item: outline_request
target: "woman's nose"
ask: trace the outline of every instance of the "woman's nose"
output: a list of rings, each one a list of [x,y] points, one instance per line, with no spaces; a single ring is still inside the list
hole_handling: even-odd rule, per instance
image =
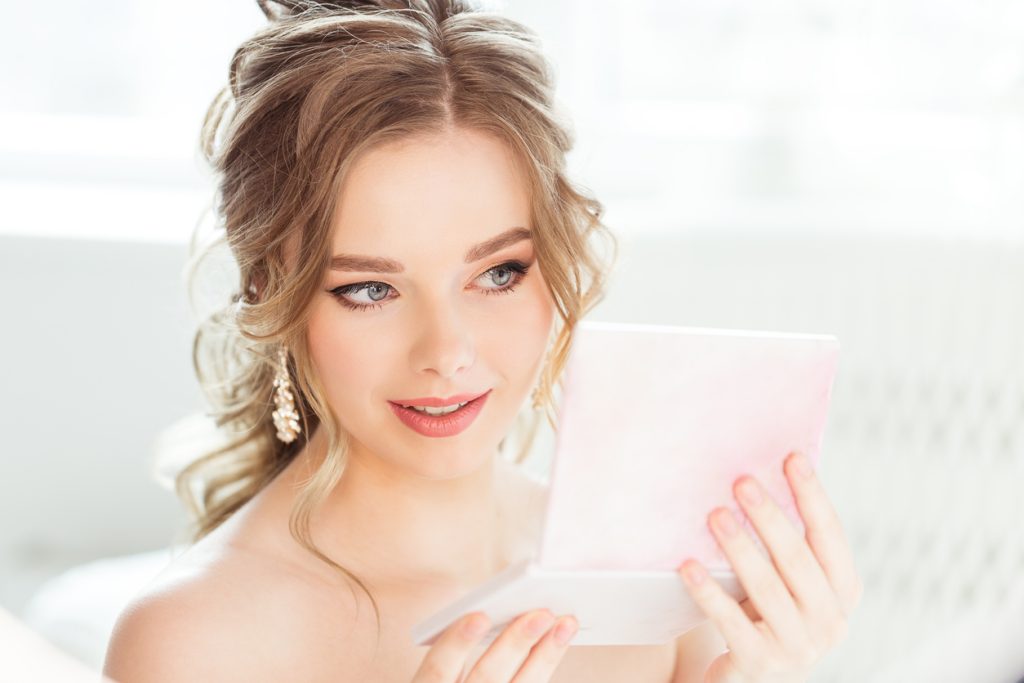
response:
[[[472,328],[451,304],[442,304],[431,307],[418,325],[413,351],[413,362],[419,371],[433,371],[445,378],[453,378],[462,369],[471,366],[476,352],[475,334]]]

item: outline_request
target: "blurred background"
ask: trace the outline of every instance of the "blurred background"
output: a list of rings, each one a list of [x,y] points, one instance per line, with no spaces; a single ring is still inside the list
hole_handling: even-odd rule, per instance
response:
[[[607,299],[590,317],[606,320],[834,334],[843,346],[819,471],[846,527],[867,592],[846,640],[820,665],[813,682],[956,681],[1012,683],[1024,677],[1024,360],[1024,3],[1001,0],[683,0],[585,1],[510,0],[483,4],[527,23],[540,34],[555,68],[559,97],[577,132],[571,172],[606,205],[605,220],[621,238],[620,260]],[[199,161],[198,134],[205,108],[224,82],[234,47],[266,21],[253,0],[188,5],[121,0],[99,4],[52,0],[45,11],[30,3],[3,3],[0,85],[0,309],[3,313],[0,427],[4,436],[0,482],[0,604],[64,651],[98,670],[118,611],[169,561],[185,517],[168,483],[175,466],[210,435],[189,355],[193,325],[182,277],[188,239],[212,201],[212,181]],[[544,433],[529,464],[543,478],[553,439]]]

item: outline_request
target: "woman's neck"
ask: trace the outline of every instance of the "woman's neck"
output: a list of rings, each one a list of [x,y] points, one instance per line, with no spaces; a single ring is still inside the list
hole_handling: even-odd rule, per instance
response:
[[[311,520],[314,540],[328,556],[360,575],[383,581],[403,583],[456,583],[475,584],[532,552],[536,523],[537,485],[496,453],[475,470],[458,477],[440,480],[422,478],[357,448],[350,451],[340,480]],[[313,473],[327,451],[322,429],[317,429],[307,446],[274,482],[278,491],[275,517],[287,516],[299,488]]]

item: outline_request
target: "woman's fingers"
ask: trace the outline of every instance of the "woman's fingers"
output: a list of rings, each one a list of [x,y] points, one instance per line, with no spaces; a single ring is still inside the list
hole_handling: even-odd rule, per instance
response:
[[[680,568],[680,573],[684,578],[691,596],[707,617],[714,622],[722,636],[732,650],[755,658],[762,657],[767,650],[764,631],[752,622],[751,613],[755,611],[750,605],[749,599],[744,601],[748,606],[742,606],[710,575],[700,562],[688,559]]]
[[[687,581],[692,597],[718,626],[730,646],[730,662],[744,672],[763,672],[784,662],[795,672],[803,672],[844,637],[847,616],[860,598],[860,585],[839,520],[827,496],[808,466],[806,474],[801,474],[801,454],[788,458],[783,466],[807,533],[802,536],[777,504],[755,478],[746,475],[735,482],[735,495],[769,554],[767,558],[756,545],[754,537],[746,533],[728,508],[715,509],[710,516],[711,529],[748,595],[743,604],[739,604],[703,572],[700,563],[690,559],[681,567],[684,578],[690,577],[688,569],[696,569],[706,577],[700,582]]]
[[[811,548],[773,499],[754,477],[746,476],[740,479],[736,488],[737,497],[771,556],[775,566],[797,603],[813,640],[826,642],[818,646],[823,648],[831,643],[833,634],[838,638],[839,624],[845,624],[845,619],[835,593]],[[790,483],[794,490],[801,488],[802,481]]]
[[[474,612],[467,615],[445,630],[430,648],[413,677],[411,683],[422,683],[459,682],[461,678],[467,657],[472,649],[489,628],[489,621],[483,613]]]
[[[862,583],[856,572],[851,550],[838,516],[825,491],[805,456],[798,453],[790,456],[784,464],[784,470],[791,484],[797,506],[806,530],[806,540],[816,557],[837,597],[844,614],[849,615],[862,597]],[[806,466],[807,476],[801,474],[801,465]]]
[[[430,649],[413,678],[412,683],[477,683],[488,682],[541,683],[549,680],[569,645],[578,625],[572,616],[566,616],[556,621],[548,609],[529,611],[511,622],[478,659],[468,674],[463,678],[463,672],[470,653],[491,626],[485,614],[474,611],[447,629]],[[556,637],[563,623],[571,627],[563,642]]]
[[[568,648],[571,639],[579,628],[575,618],[570,615],[558,619],[555,623],[532,648],[526,660],[511,680],[515,683],[547,683],[551,678],[554,672]],[[469,678],[471,682],[475,679]]]
[[[477,661],[466,678],[465,683],[491,683],[497,681],[510,681],[516,683],[539,683],[548,681],[568,647],[568,642],[560,643],[555,640],[555,618],[548,609],[542,609],[525,613],[509,624]],[[569,615],[560,621],[570,620],[575,624],[575,619]]]
[[[798,639],[806,637],[804,620],[788,588],[770,559],[766,558],[755,544],[753,539],[740,525],[739,521],[728,508],[717,508],[711,516],[711,528],[749,598],[758,612],[770,627],[772,632],[782,641]]]

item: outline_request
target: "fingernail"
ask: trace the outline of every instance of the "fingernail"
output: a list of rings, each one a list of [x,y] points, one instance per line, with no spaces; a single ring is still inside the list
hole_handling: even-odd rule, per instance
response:
[[[735,519],[729,510],[724,510],[719,512],[716,518],[716,525],[722,533],[729,537],[733,537],[737,535],[739,531],[739,528]]]
[[[574,619],[564,619],[555,630],[554,638],[559,645],[565,645],[577,631],[577,626]]]
[[[740,483],[738,492],[742,500],[750,506],[756,506],[762,502],[762,497],[757,483],[750,479],[746,479]]]
[[[812,468],[810,463],[806,456],[803,453],[797,452],[794,458],[795,462],[794,465],[799,475],[805,479],[810,479],[812,472]]]
[[[470,618],[463,626],[463,632],[468,638],[475,639],[483,635],[489,626],[488,620],[481,615],[477,614]]]
[[[698,564],[692,564],[684,568],[683,573],[688,582],[694,585],[698,585],[702,583],[707,575],[703,567]]]
[[[531,636],[535,636],[539,635],[550,627],[555,619],[549,614],[543,613],[535,615],[529,619],[526,625],[526,631]]]

